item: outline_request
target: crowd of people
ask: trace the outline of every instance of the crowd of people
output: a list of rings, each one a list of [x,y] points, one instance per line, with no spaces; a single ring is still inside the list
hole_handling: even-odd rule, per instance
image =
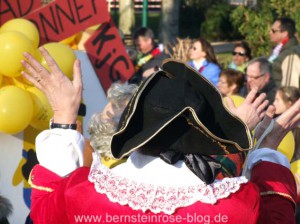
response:
[[[103,111],[93,116],[89,126],[91,139],[85,139],[76,125],[77,113],[81,101],[82,85],[80,61],[74,62],[74,78],[71,82],[61,71],[45,49],[40,49],[51,71],[47,70],[28,53],[24,54],[26,61],[21,61],[26,70],[21,74],[46,94],[54,112],[51,128],[39,134],[36,140],[36,150],[39,163],[32,171],[29,180],[33,189],[30,217],[34,223],[76,223],[80,220],[90,219],[90,223],[110,222],[127,223],[214,223],[218,217],[220,223],[296,223],[295,213],[300,184],[290,170],[290,161],[276,149],[287,133],[293,131],[296,144],[293,161],[298,160],[300,152],[299,133],[297,129],[300,124],[300,93],[299,88],[300,56],[297,52],[298,44],[295,36],[295,22],[288,18],[277,18],[274,23],[270,32],[270,40],[276,44],[270,56],[252,58],[251,48],[244,41],[235,45],[232,52],[232,60],[224,69],[218,62],[211,44],[203,38],[197,38],[192,43],[188,53],[189,61],[178,61],[168,57],[155,41],[152,30],[144,27],[137,30],[133,38],[138,52],[133,60],[137,72],[124,84],[114,83],[108,91],[109,102]],[[235,95],[244,99],[237,105],[233,100]]]

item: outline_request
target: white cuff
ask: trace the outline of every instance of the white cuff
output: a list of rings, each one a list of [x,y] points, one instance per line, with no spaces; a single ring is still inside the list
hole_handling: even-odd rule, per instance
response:
[[[67,175],[73,171],[77,168],[83,165],[83,154],[85,139],[78,131],[69,129],[52,129],[50,130],[46,130],[42,132],[37,136],[36,141],[36,151],[37,157],[39,164],[57,174],[62,177]]]
[[[289,169],[290,169],[290,164],[286,156],[284,155],[280,152],[273,149],[267,148],[260,148],[262,149],[257,149],[250,152],[247,157],[246,163],[244,167],[243,175],[245,175],[250,180],[252,168],[259,163],[263,161],[266,161],[276,163],[286,167]]]

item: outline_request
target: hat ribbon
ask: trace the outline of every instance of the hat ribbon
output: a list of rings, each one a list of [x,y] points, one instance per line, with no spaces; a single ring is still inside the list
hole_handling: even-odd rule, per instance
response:
[[[215,180],[216,176],[221,170],[221,165],[218,161],[213,158],[209,156],[196,154],[177,152],[176,152],[172,150],[168,150],[160,153],[160,158],[164,161],[169,164],[175,164],[178,160],[183,160],[189,169],[197,176],[203,181],[207,184],[211,184]]]

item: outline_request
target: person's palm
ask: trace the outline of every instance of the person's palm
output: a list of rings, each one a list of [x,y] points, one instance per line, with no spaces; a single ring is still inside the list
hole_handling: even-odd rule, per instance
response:
[[[46,61],[51,71],[47,71],[33,56],[28,53],[23,53],[27,61],[22,61],[23,66],[26,68],[26,71],[22,72],[22,75],[31,82],[39,89],[45,94],[53,110],[54,114],[54,122],[59,123],[66,124],[75,123],[79,107],[81,101],[82,89],[82,84],[80,63],[78,59],[74,63],[74,70],[73,81],[70,81],[67,76],[64,75],[54,60],[44,48],[39,48]]]
[[[238,117],[245,123],[246,123],[250,130],[253,130],[256,126],[261,120],[264,116],[265,112],[265,108],[266,108],[268,104],[268,100],[265,100],[266,96],[267,95],[263,93],[256,97],[257,93],[257,89],[252,89],[248,95],[247,96],[245,100],[239,107],[235,107],[235,106],[232,99],[228,97],[226,97],[228,108],[232,113]]]

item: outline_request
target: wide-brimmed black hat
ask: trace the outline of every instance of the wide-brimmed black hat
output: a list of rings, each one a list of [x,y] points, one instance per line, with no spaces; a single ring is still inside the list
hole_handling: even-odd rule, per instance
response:
[[[230,112],[223,104],[221,95],[218,91],[210,82],[191,67],[184,63],[169,59],[162,64],[162,69],[151,76],[142,83],[137,91],[128,104],[121,117],[118,130],[112,137],[111,145],[112,155],[116,158],[122,158],[138,148],[144,148],[148,150],[165,150],[187,154],[194,154],[206,156],[213,155],[221,155],[241,152],[252,148],[251,133],[247,126],[237,117]]]

